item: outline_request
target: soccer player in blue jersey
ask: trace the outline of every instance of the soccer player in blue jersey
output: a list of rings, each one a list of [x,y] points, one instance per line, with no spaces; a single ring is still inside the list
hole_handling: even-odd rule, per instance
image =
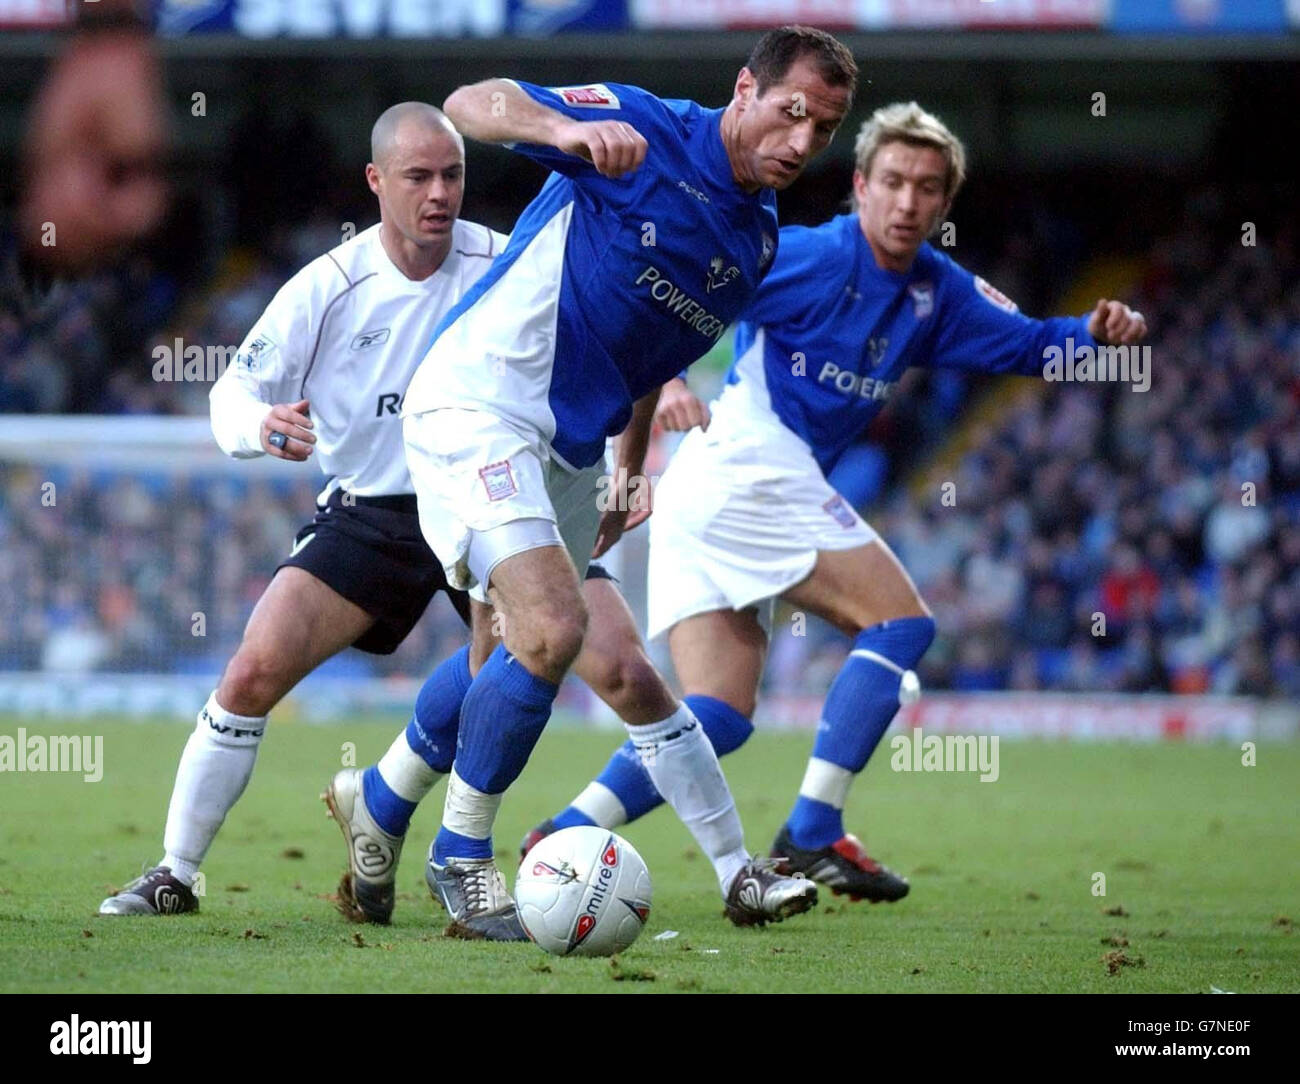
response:
[[[549,716],[559,684],[581,647],[588,622],[580,585],[595,542],[612,543],[626,526],[626,502],[600,500],[605,439],[620,432],[617,466],[639,477],[660,386],[707,351],[746,307],[775,257],[778,235],[774,190],[787,187],[829,142],[849,107],[857,72],[850,52],[824,31],[789,26],[764,35],[736,80],[733,99],[724,110],[658,98],[636,87],[609,84],[548,88],[499,79],[460,88],[447,99],[445,111],[466,137],[505,144],[553,170],[491,269],[444,319],[404,398],[404,433],[423,531],[454,585],[471,591],[476,628],[497,620],[503,639],[468,685],[441,666],[420,695],[430,710],[403,765],[389,761],[384,786],[367,789],[353,833],[362,844],[370,823],[406,814],[433,783],[445,749],[454,748],[441,829],[430,851],[426,878],[453,918],[448,933],[499,940],[522,937],[515,907],[492,857],[492,825],[503,794],[522,770]],[[813,906],[817,889],[806,879],[782,876],[747,851],[732,797],[699,722],[657,676],[657,689],[628,728],[645,769],[711,859],[732,921],[743,924],[778,920]]]
[[[772,848],[783,866],[857,898],[895,900],[907,894],[908,882],[874,861],[841,821],[850,784],[866,764],[905,696],[917,691],[914,668],[935,636],[933,617],[889,547],[825,478],[890,397],[908,366],[949,366],[990,373],[1042,374],[1051,347],[1134,344],[1146,334],[1143,317],[1117,301],[1102,300],[1087,316],[1034,320],[1019,313],[1011,301],[929,244],[965,176],[963,145],[938,119],[911,102],[882,107],[863,125],[855,145],[854,210],[816,228],[783,228],[776,264],[747,308],[736,334],[736,360],[711,411],[677,381],[665,388],[659,418],[669,429],[690,429],[656,490],[649,563],[649,636],[668,632],[670,649],[690,707],[720,755],[735,749],[748,738],[766,649],[771,604],[778,598],[817,614],[854,638],[853,648],[829,690],[800,793]],[[643,815],[663,800],[626,745],[567,809],[528,834],[526,846],[559,827],[593,823],[614,827]]]

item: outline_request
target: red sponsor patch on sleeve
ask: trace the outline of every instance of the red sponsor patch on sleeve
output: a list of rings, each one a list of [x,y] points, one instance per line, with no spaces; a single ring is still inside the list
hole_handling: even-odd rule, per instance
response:
[[[1018,312],[1018,305],[980,276],[974,276],[974,280],[977,291],[988,301],[996,307],[1010,313]]]
[[[584,86],[551,88],[566,104],[574,107],[591,108],[620,109],[620,102],[616,95],[604,84],[592,84]]]

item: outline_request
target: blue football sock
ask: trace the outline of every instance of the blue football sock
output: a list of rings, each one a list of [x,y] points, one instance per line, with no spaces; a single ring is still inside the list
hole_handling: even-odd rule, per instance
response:
[[[370,764],[361,777],[361,791],[365,796],[365,806],[376,823],[391,836],[404,836],[411,821],[411,816],[419,803],[411,802],[397,794],[383,779],[378,764]]]
[[[463,835],[450,830],[444,826],[440,828],[434,844],[434,859],[440,865],[444,865],[448,857],[483,859],[493,857],[492,840],[490,836],[484,840]]]
[[[884,622],[858,633],[851,652],[829,689],[813,749],[813,759],[843,769],[835,783],[810,794],[807,778],[786,825],[796,847],[815,850],[830,845],[843,836],[842,809],[848,778],[862,771],[899,708],[900,671],[914,668],[934,638],[935,626],[931,617],[911,617]]]
[[[710,696],[696,694],[683,697],[684,702],[700,722],[716,753],[720,757],[740,748],[753,732],[753,725],[749,718],[724,701]]]
[[[627,822],[634,821],[661,805],[664,801],[642,765],[632,743],[630,739],[617,749],[596,781],[610,790],[624,806]],[[702,695],[692,695],[684,698],[684,702],[700,722],[717,755],[721,756],[738,749],[753,732],[753,725],[746,716],[722,700]],[[596,823],[587,813],[571,805],[553,819],[556,829]]]
[[[606,766],[597,777],[596,781],[609,789],[624,807],[627,822],[633,821],[659,806],[664,801],[642,764],[632,742],[628,740],[616,749]]]
[[[467,645],[439,665],[423,685],[418,695],[413,715],[406,728],[405,737],[412,752],[421,757],[430,768],[441,774],[449,772],[454,758],[461,706],[471,682],[468,664],[469,650]],[[375,764],[366,769],[363,778],[363,791],[366,808],[381,829],[395,836],[404,836],[418,803],[402,798],[390,788]]]
[[[594,825],[595,821],[585,813],[571,805],[551,819],[556,830],[572,827]]]
[[[406,731],[408,744],[434,770],[443,774],[448,773],[455,757],[462,707],[472,682],[469,666],[470,649],[467,645],[441,663],[426,681],[418,694],[414,712]]]
[[[532,674],[502,646],[498,645],[473,681],[463,703],[454,769],[459,779],[484,795],[501,795],[521,773],[548,720],[559,686]],[[491,837],[470,837],[444,825],[435,842],[435,860],[441,863],[450,857],[483,857],[491,855]],[[477,838],[477,847],[465,842]]]
[[[401,798],[388,785],[376,765],[371,765],[363,772],[363,791],[365,806],[380,828],[394,836],[404,836],[418,803]]]
[[[842,810],[825,802],[799,795],[788,819],[787,826],[794,844],[802,849],[818,849],[829,846],[844,836]]]

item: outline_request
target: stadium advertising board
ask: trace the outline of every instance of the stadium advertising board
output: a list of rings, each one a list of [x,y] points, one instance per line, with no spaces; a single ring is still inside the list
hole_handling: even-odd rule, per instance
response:
[[[1191,742],[1256,740],[1291,741],[1300,735],[1300,724],[1290,703],[1245,697],[1054,693],[934,693],[902,708],[889,733],[916,738],[916,733],[944,735],[988,734],[1004,738],[1090,741]],[[183,719],[212,688],[212,673],[57,673],[0,671],[0,715],[30,720],[107,716],[138,720],[169,716]],[[407,712],[423,681],[414,677],[347,678],[313,674],[286,699],[288,710],[318,723],[343,723],[360,713]],[[796,730],[816,728],[824,702],[820,697],[777,695],[764,697],[755,720],[765,730]],[[599,709],[585,710],[580,698],[562,701],[570,722],[581,717],[590,725],[608,721]]]
[[[633,26],[648,29],[742,29],[797,22],[828,28],[875,30],[943,28],[1101,28],[1105,23],[1110,5],[1104,0],[895,0],[629,0]]]
[[[489,37],[507,35],[535,36],[574,31],[594,32],[626,29],[628,24],[626,0],[160,0],[155,9],[159,33],[169,35],[207,32],[233,33],[252,38]]]
[[[1150,33],[1214,33],[1279,32],[1285,30],[1287,25],[1286,0],[1115,0],[1109,26],[1117,32]],[[1293,15],[1300,9],[1292,0]]]
[[[154,0],[152,11],[158,33],[168,36],[204,33],[233,34],[250,38],[441,38],[519,36],[647,30],[751,30],[795,21],[835,30],[982,29],[1106,29],[1121,33],[1195,34],[1200,33],[1278,33],[1300,25],[1300,0]],[[66,23],[68,8],[64,0],[0,0],[0,29],[51,29]]]

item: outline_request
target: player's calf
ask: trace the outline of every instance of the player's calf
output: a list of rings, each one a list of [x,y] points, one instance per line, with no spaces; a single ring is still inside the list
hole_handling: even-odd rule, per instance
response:
[[[574,671],[626,724],[643,725],[664,718],[675,709],[675,700],[663,679],[648,658],[638,639],[618,646],[612,653],[598,649],[591,660],[586,645],[575,663]],[[599,626],[593,626],[593,640],[603,632]]]
[[[625,723],[640,725],[666,718],[676,707],[676,701],[647,655],[633,615],[613,581],[603,578],[590,578],[583,584],[583,596],[589,613],[588,632],[581,651],[574,664],[574,671]]]

